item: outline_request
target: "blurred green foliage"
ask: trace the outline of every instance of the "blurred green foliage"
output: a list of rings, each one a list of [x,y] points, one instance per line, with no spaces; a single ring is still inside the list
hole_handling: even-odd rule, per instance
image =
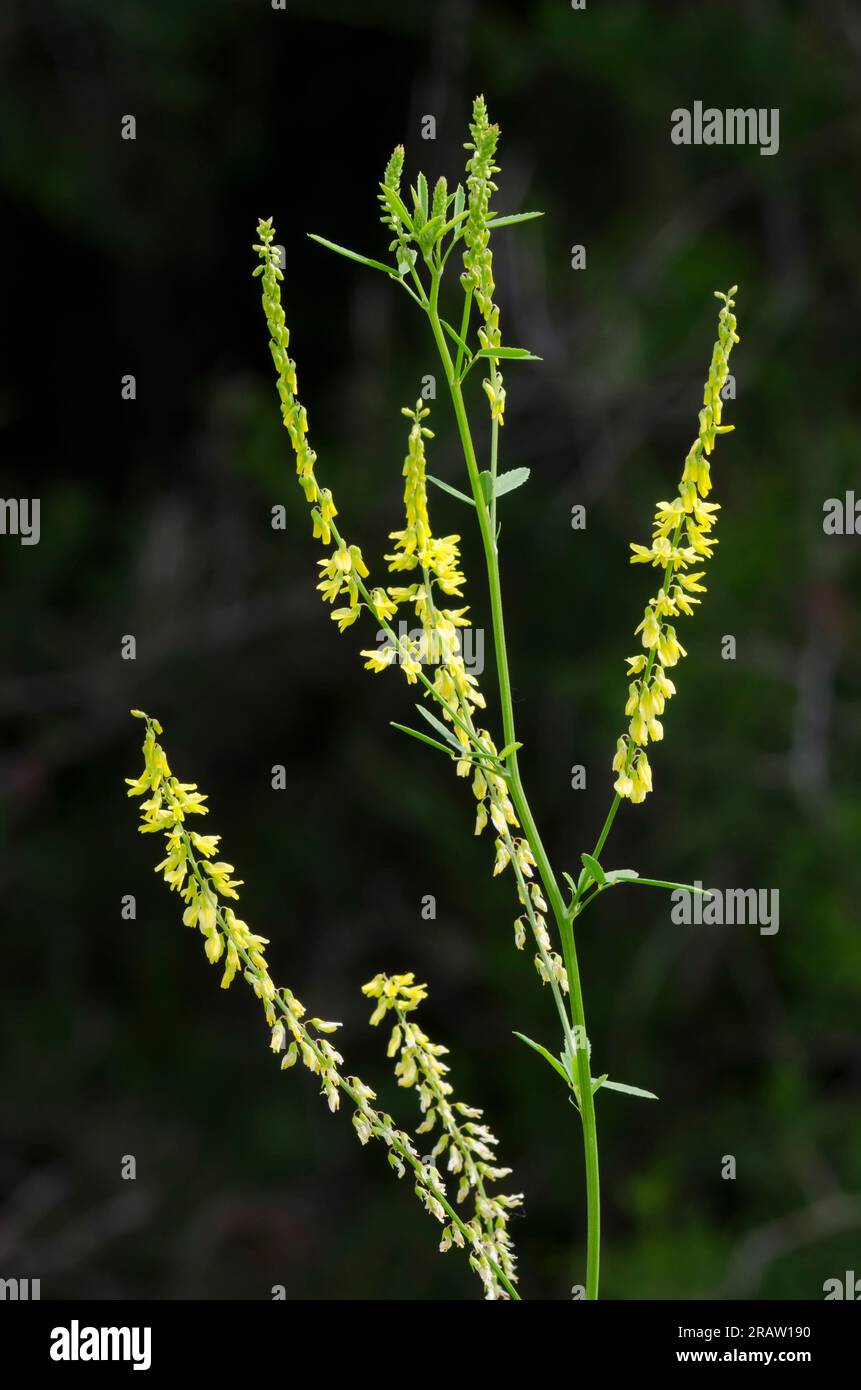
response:
[[[498,235],[495,265],[507,336],[545,359],[509,367],[503,466],[530,465],[532,480],[502,512],[503,575],[525,779],[555,863],[573,871],[604,820],[625,691],[624,663],[651,581],[628,565],[627,541],[645,539],[656,498],[669,495],[694,430],[716,313],[712,290],[738,281],[737,396],[715,466],[720,545],[655,759],[655,795],[622,811],[603,862],[708,885],[780,888],[780,932],[673,926],[661,895],[617,890],[583,920],[579,943],[597,1070],[658,1092],[659,1104],[599,1097],[605,1219],[604,1294],[613,1297],[821,1297],[823,1280],[858,1265],[861,1170],[858,1021],[860,989],[859,536],[823,537],[822,502],[858,484],[860,249],[857,201],[859,25],[846,4],[567,5],[290,3],[285,14],[258,0],[147,6],[136,0],[13,1],[4,20],[0,169],[13,248],[6,318],[14,354],[1,395],[6,495],[42,497],[41,544],[1,539],[5,946],[0,1168],[2,1273],[42,1277],[43,1297],[265,1297],[276,1282],[292,1297],[475,1297],[464,1261],[436,1256],[434,1233],[410,1192],[320,1104],[307,1077],[277,1072],[251,1000],[223,993],[156,876],[121,781],[139,762],[132,704],[162,718],[177,771],[210,792],[212,824],[246,881],[242,914],[271,941],[272,970],[325,1016],[344,1018],[348,1063],[400,1105],[358,987],[374,971],[413,969],[431,985],[424,1026],[451,1047],[459,1093],[485,1108],[528,1203],[516,1225],[525,1295],[563,1298],[582,1271],[582,1181],[579,1130],[549,1072],[511,1036],[514,1027],[553,1046],[552,1013],[527,959],[513,950],[511,885],[491,879],[488,844],[472,839],[470,800],[443,764],[387,726],[409,709],[402,683],[363,674],[354,632],[339,640],[314,591],[317,556],[278,417],[250,250],[257,216],[273,214],[287,249],[285,303],[322,471],[366,556],[379,555],[399,515],[404,405],[434,364],[428,332],[391,287],[306,240],[311,230],[380,256],[375,183],[395,142],[431,177],[460,170],[470,97],[482,90],[502,131],[499,211],[544,208],[545,219]],[[670,111],[694,103],[780,109],[780,152],[670,144]],[[460,484],[455,431],[440,398],[431,470]],[[463,537],[475,621],[487,621],[477,542]],[[447,531],[465,525],[457,502],[433,496]],[[287,764],[289,791],[270,790],[272,764]],[[271,531],[270,507],[287,505],[288,532]],[[137,1156],[137,1182],[120,1181],[122,1155]],[[119,660],[125,633],[137,636],[137,662]],[[136,374],[137,400],[121,401],[120,377]],[[437,116],[436,142],[420,140],[423,114]],[[737,661],[720,659],[723,634],[737,636]],[[587,270],[569,269],[574,243],[587,247]],[[587,767],[587,790],[571,790],[571,765]],[[586,531],[569,527],[575,503],[587,505]],[[121,921],[120,900],[135,894],[137,920]],[[437,897],[437,921],[420,918],[425,893]],[[720,1179],[724,1154],[737,1157],[736,1181]],[[126,113],[137,117],[137,140],[119,138]]]

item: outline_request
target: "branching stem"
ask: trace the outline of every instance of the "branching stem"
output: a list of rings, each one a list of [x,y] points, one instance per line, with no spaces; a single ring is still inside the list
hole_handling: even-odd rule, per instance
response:
[[[569,985],[570,1013],[576,1047],[573,1055],[576,1064],[583,1132],[587,1195],[587,1258],[586,1299],[598,1298],[600,1258],[600,1192],[597,1132],[584,1004],[572,925],[524,790],[515,748],[506,758],[511,799],[531,849],[558,927]],[[447,380],[479,524],[487,571],[505,747],[517,741],[506,643],[493,502],[489,506],[482,487],[475,450],[456,366],[452,361],[438,309],[440,274],[433,272],[426,310]],[[496,464],[496,429],[494,425],[493,472]]]

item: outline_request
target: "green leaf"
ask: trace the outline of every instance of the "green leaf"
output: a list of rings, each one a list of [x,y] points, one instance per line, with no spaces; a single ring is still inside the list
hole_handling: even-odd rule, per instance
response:
[[[485,358],[540,361],[544,360],[525,348],[500,347],[494,348],[482,348],[474,355],[478,358]]]
[[[592,1084],[592,1092],[593,1096],[602,1085],[607,1082],[608,1074],[604,1073],[598,1078],[591,1078]]]
[[[381,185],[381,193],[390,210],[394,215],[410,232],[414,231],[413,223],[407,208],[396,191],[385,185]]]
[[[500,762],[506,758],[513,752],[520,749],[523,745],[521,741],[513,741],[505,746],[499,753],[498,756]]]
[[[711,890],[706,889],[690,884],[659,880],[637,876],[635,879],[630,879],[631,883],[635,883],[644,886],[652,886],[674,890],[683,890],[706,896],[710,894]]]
[[[524,484],[530,476],[530,469],[526,467],[518,467],[496,477],[495,496],[499,497],[516,489]]]
[[[508,215],[490,219],[487,223],[487,228],[500,228],[520,223],[538,218],[544,216],[543,211],[534,211]]]
[[[565,880],[571,889],[572,893],[576,893],[577,890],[576,885],[571,875],[567,871],[562,871],[561,875]]]
[[[458,218],[463,214],[465,207],[465,192],[462,184],[458,184],[453,197],[453,209],[454,217]]]
[[[652,886],[675,890],[687,890],[707,897],[709,891],[694,885],[641,877],[638,872],[630,869],[619,869],[605,872],[605,882],[608,887],[618,883],[627,883],[645,886]],[[588,856],[583,856],[584,862]]]
[[[396,729],[407,734],[420,741],[439,750],[444,752],[447,756],[451,756],[451,749],[438,741],[416,730],[393,721],[390,721],[390,725]]]
[[[473,498],[468,496],[454,487],[430,474],[426,474],[427,481],[429,481],[439,488],[471,506],[475,505]]]
[[[415,707],[420,713],[446,740],[450,745],[460,753],[462,747],[449,728],[426,708],[420,704],[416,704]]]
[[[653,1093],[644,1089],[620,1083],[607,1080],[606,1077],[598,1082],[608,1089],[640,1098],[655,1100],[660,1098]]]
[[[347,258],[369,267],[377,269],[394,279],[398,278],[397,273],[394,267],[386,265],[375,260],[361,255],[341,246],[318,235],[309,233],[309,238],[329,249]]]
[[[443,328],[465,353],[468,357],[472,356],[470,349],[466,343],[450,324],[443,319],[439,319]]]
[[[561,1077],[565,1082],[568,1087],[571,1083],[560,1061],[553,1056],[547,1049],[527,1036],[513,1029],[514,1035],[546,1060],[549,1064]]]
[[[582,863],[596,883],[601,887],[606,886],[606,876],[602,867],[598,861],[589,854],[584,853],[580,855]]]
[[[462,210],[443,224],[441,236],[457,228],[459,224],[468,216],[468,211]],[[456,233],[459,237],[460,232]],[[449,202],[452,202],[450,197]]]
[[[493,481],[492,474],[487,470],[482,470],[479,475],[485,500],[488,504],[492,501],[493,487]]]

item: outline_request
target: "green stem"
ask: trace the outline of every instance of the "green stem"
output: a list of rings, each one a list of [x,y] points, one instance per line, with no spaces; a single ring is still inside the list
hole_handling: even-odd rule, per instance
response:
[[[610,832],[621,802],[621,798],[618,793],[614,797],[611,807],[597,842],[592,853],[593,858],[598,859]]]
[[[586,1298],[598,1298],[600,1255],[600,1192],[597,1132],[584,1004],[573,932],[555,876],[541,840],[523,788],[515,749],[507,758],[511,799],[529,842],[556,920],[569,982],[571,1017],[578,1045],[575,1054],[581,1103],[587,1195],[587,1261]],[[438,313],[439,274],[433,275],[427,312],[440,357],[444,367],[477,513],[488,576],[492,622],[505,742],[506,746],[516,741],[513,705],[504,626],[498,556],[492,523],[481,484],[475,451],[461,389]]]
[[[497,506],[496,489],[498,462],[498,446],[499,420],[494,416],[491,423],[490,473],[491,477],[490,527],[494,543],[494,550],[496,551],[497,528],[496,517]],[[490,374],[492,386],[496,388],[498,380],[497,361],[492,359],[490,365]]]
[[[473,293],[471,285],[465,294],[464,306],[461,323],[460,336],[462,342],[466,343]],[[458,345],[457,355],[454,374],[456,378],[460,378],[463,365],[463,359],[464,351],[462,346]],[[435,296],[434,301],[435,308],[437,300]]]

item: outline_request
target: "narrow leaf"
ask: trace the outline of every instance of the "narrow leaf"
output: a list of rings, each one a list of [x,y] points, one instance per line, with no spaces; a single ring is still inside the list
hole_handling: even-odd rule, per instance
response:
[[[485,500],[489,504],[492,498],[493,490],[493,479],[491,473],[487,470],[482,470],[479,475]]]
[[[409,231],[414,231],[413,222],[406,206],[394,190],[385,185],[381,185],[381,192],[390,209]]]
[[[513,752],[520,749],[523,745],[521,741],[513,741],[505,746],[499,753],[498,756],[500,762],[506,758]]]
[[[604,1079],[602,1083],[605,1088],[640,1098],[655,1100],[660,1099],[657,1095],[644,1089]]]
[[[619,869],[617,870],[605,871],[605,879],[608,886],[618,882],[623,882],[632,881],[638,879],[639,875],[636,871],[629,869]]]
[[[470,349],[463,339],[447,321],[441,319],[440,321],[444,329],[465,353],[468,357],[472,356]]]
[[[499,497],[516,489],[524,484],[530,476],[530,469],[526,467],[520,467],[507,471],[496,478],[495,495]]]
[[[426,220],[428,213],[428,187],[425,175],[420,171],[417,178],[417,202]]]
[[[429,481],[444,491],[464,502],[471,506],[475,505],[473,499],[444,481],[439,479],[432,475],[426,474],[427,481]]]
[[[482,348],[474,355],[478,358],[485,358],[542,361],[542,358],[523,348],[505,347],[501,346],[494,348]]]
[[[443,751],[447,756],[451,757],[451,749],[438,741],[422,733],[407,726],[402,725],[390,720],[391,727],[403,732],[428,745]]]
[[[461,745],[452,733],[441,720],[440,720],[421,704],[416,704],[415,708],[419,711],[422,716],[444,737],[449,744],[459,752],[461,751]]]
[[[381,271],[392,278],[398,278],[395,268],[361,255],[341,246],[318,235],[309,233],[309,238],[329,249],[347,258],[364,265]]]
[[[534,211],[501,216],[497,218],[490,219],[487,223],[488,228],[500,228],[520,223],[538,218],[544,215],[543,211]]]
[[[546,1060],[554,1070],[558,1073],[569,1087],[571,1083],[560,1061],[553,1056],[547,1049],[527,1036],[513,1029],[514,1035]]]
[[[651,879],[638,876],[636,879],[631,879],[630,883],[645,886],[652,886],[674,890],[682,890],[689,891],[704,896],[710,896],[711,890],[690,884]]]
[[[453,230],[468,216],[468,212],[462,209],[448,220],[443,226],[441,235],[443,235]],[[449,202],[452,202],[450,197]]]

